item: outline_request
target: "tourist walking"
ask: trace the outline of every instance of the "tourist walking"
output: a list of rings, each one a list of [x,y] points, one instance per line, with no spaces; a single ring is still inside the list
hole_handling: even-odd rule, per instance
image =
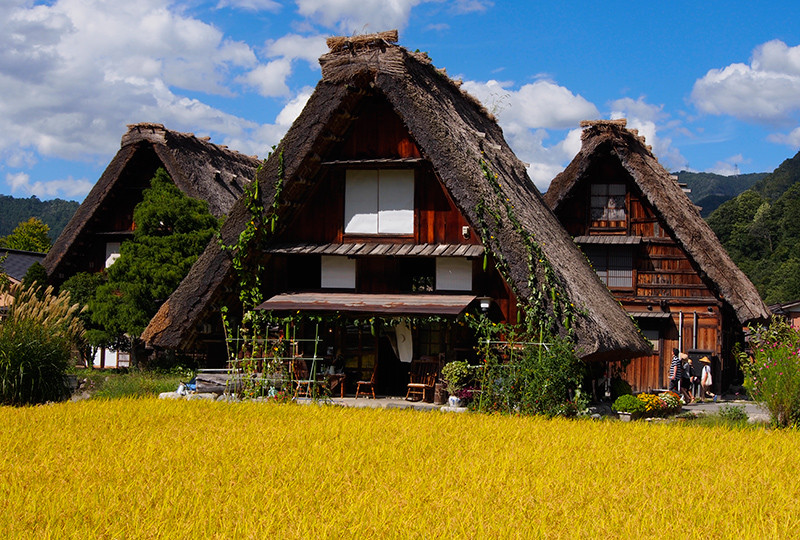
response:
[[[679,393],[682,397],[685,404],[689,404],[694,401],[690,391],[691,383],[689,372],[690,364],[688,354],[684,353],[679,353],[679,364],[681,365],[682,369],[679,388],[680,389]]]
[[[677,348],[673,348],[673,355],[670,366],[669,377],[669,390],[679,394],[680,392],[680,383],[683,373],[683,367],[679,356],[679,352]]]
[[[715,403],[717,400],[717,396],[710,391],[713,383],[711,368],[711,362],[706,355],[699,360],[703,367],[702,367],[700,379],[701,387],[701,392],[700,396],[703,401],[708,397],[712,397]]]

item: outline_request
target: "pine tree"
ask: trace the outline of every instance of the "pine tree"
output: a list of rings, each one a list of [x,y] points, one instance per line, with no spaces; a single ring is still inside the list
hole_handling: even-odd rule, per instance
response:
[[[151,182],[151,187],[144,191],[144,199],[134,210],[135,231],[133,239],[122,243],[119,259],[107,270],[108,282],[98,286],[94,298],[89,301],[92,323],[103,330],[93,334],[93,341],[111,344],[123,338],[137,339],[160,306],[177,287],[219,226],[219,221],[209,213],[207,203],[187,197],[173,184],[165,170],[159,169]]]

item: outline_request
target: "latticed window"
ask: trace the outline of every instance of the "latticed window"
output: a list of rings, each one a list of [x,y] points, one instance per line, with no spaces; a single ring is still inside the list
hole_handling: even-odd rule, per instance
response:
[[[626,188],[625,184],[617,183],[609,184],[591,184],[591,228],[614,229],[625,229],[627,220],[626,203]]]
[[[600,278],[602,282],[610,288],[633,288],[633,257],[632,250],[628,248],[616,246],[612,247],[604,246],[587,246],[584,248],[587,256],[591,262],[594,269]]]

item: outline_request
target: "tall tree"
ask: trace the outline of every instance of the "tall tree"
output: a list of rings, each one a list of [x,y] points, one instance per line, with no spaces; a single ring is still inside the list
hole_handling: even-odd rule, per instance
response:
[[[36,217],[32,217],[17,226],[10,235],[0,239],[0,247],[4,247],[9,249],[13,249],[45,253],[51,248],[51,241],[48,235],[50,227]]]
[[[134,210],[135,231],[133,239],[122,243],[119,259],[107,270],[108,282],[98,287],[93,299],[89,301],[92,322],[104,331],[100,334],[94,334],[95,340],[101,339],[108,344],[126,336],[130,339],[138,338],[154,314],[182,280],[219,226],[219,221],[209,213],[207,203],[187,197],[173,184],[165,170],[159,169],[151,182],[151,187],[144,191],[144,199]]]

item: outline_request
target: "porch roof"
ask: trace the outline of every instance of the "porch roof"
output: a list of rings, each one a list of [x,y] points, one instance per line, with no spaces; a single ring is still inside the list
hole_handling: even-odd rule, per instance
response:
[[[464,257],[471,258],[483,256],[485,250],[482,245],[472,244],[428,244],[363,242],[361,243],[327,243],[323,244],[311,243],[284,243],[268,246],[263,250],[269,253],[292,254],[336,255],[353,257],[358,256],[392,256],[425,257],[437,256],[446,257]]]
[[[628,314],[635,318],[672,318],[672,313],[668,312],[658,311],[630,311]]]
[[[336,311],[350,313],[374,313],[404,315],[460,315],[477,297],[473,295],[413,294],[368,294],[333,292],[282,293],[274,296],[261,304],[255,309],[262,310],[289,311]]]

